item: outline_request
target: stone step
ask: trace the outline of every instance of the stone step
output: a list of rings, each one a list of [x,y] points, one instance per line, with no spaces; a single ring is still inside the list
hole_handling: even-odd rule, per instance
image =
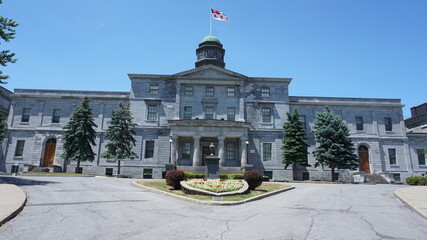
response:
[[[374,184],[389,184],[389,183],[385,178],[380,175],[376,174],[368,174],[364,173],[365,181],[366,182]]]
[[[177,166],[178,171],[179,170],[182,170],[186,172],[188,172],[200,174],[204,174],[205,172],[205,166]],[[219,172],[219,174],[229,174],[238,173],[242,173],[241,168],[239,167],[220,167]]]

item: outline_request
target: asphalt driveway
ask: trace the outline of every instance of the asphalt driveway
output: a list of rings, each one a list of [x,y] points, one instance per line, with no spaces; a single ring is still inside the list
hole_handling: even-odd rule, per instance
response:
[[[131,186],[131,179],[120,179],[85,177],[40,177],[2,177],[6,182],[16,184],[21,187],[28,195],[27,205],[20,214],[0,228],[0,240],[23,239],[201,239],[424,239],[427,234],[427,221],[411,210],[393,196],[394,190],[405,186],[393,185],[312,184],[307,183],[293,184],[296,189],[257,201],[235,206],[211,206],[199,205],[164,196]]]

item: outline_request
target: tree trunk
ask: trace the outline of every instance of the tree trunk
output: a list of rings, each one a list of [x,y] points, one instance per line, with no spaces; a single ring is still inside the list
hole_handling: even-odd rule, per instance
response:
[[[120,167],[121,161],[120,160],[116,161],[118,162],[118,172],[117,170],[118,173],[116,174],[120,175]]]
[[[335,181],[334,176],[335,171],[334,167],[334,165],[331,169],[332,178],[330,179],[334,182]]]
[[[80,159],[77,159],[77,167],[75,169],[75,173],[81,174],[79,173],[81,173],[80,170]]]
[[[292,166],[293,172],[293,180],[298,180],[297,177],[297,164],[294,163]]]

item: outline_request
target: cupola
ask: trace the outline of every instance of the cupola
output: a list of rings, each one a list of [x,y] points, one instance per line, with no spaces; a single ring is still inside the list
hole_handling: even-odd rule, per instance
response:
[[[223,49],[223,46],[218,38],[212,35],[207,35],[209,36],[204,37],[196,50],[197,60],[195,63],[195,67],[198,67],[210,64],[223,68],[225,67],[224,57],[225,53],[225,49]]]

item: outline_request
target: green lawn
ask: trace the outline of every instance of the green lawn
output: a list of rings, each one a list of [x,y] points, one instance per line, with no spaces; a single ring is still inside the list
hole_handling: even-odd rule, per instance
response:
[[[230,196],[224,196],[223,201],[240,201],[256,196],[260,195],[277,190],[282,189],[289,188],[292,186],[281,184],[267,183],[263,182],[261,186],[256,189],[249,192],[245,194],[234,195]],[[166,185],[165,180],[155,180],[153,181],[138,181],[139,184],[149,187],[174,194],[188,197],[199,200],[206,201],[212,201],[212,196],[195,195],[183,193],[181,190],[173,190],[170,186]]]

